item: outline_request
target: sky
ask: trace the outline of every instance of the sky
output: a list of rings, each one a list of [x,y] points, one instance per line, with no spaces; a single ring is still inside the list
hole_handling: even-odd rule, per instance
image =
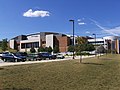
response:
[[[62,33],[70,35],[72,35],[72,22],[69,22],[71,19],[75,21],[75,35],[82,36],[89,36],[93,37],[93,32],[98,37],[108,36],[112,35],[116,36],[120,36],[120,0],[0,0],[0,40],[7,38],[8,40],[19,35],[24,35],[36,33],[41,32],[55,32]]]

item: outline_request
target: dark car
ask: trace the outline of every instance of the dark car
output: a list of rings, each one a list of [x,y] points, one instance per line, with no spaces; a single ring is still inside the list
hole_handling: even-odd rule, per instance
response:
[[[27,56],[27,53],[25,52],[18,52],[14,54],[22,56]]]
[[[56,55],[51,55],[51,54],[46,52],[43,52],[38,54],[39,56],[39,58],[40,56],[42,60],[51,59],[56,59]]]
[[[57,57],[57,55],[52,55],[52,59],[56,59]]]
[[[28,54],[27,57],[28,62],[29,61],[33,61],[42,60],[41,56],[42,55],[38,54],[32,53],[34,54]]]
[[[3,61],[8,62],[18,62],[23,61],[21,62],[26,61],[24,59],[20,57],[15,55],[16,54],[10,53],[6,54],[5,54],[1,57]]]
[[[23,62],[26,61],[27,55],[27,53],[23,52],[18,52],[14,54],[15,56],[21,58]]]

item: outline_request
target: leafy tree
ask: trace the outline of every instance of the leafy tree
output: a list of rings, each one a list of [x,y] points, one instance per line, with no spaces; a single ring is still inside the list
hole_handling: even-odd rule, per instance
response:
[[[86,44],[85,52],[86,51],[91,51],[95,50],[95,49],[94,45],[90,44]]]
[[[44,52],[48,52],[48,47],[45,47],[44,50]]]
[[[81,44],[85,44],[89,41],[86,40],[88,39],[84,37],[77,37],[76,41],[77,40],[78,45]]]
[[[83,37],[77,37],[77,45],[75,46],[75,50],[78,55],[80,55],[80,64],[82,61],[82,54],[86,54],[81,52],[83,51],[91,51],[95,50],[94,46],[92,44],[88,44],[88,42],[87,38]]]
[[[8,47],[7,43],[7,39],[3,39],[2,41],[1,48],[3,51],[6,51]]]
[[[99,48],[98,46],[96,50],[98,54],[99,53],[101,56],[101,53],[105,53],[106,50],[105,49],[102,44],[101,46],[100,44]],[[98,57],[99,59],[99,54]]]
[[[49,46],[47,50],[48,53],[51,53],[53,50],[51,46]]]
[[[43,48],[45,47],[40,47],[38,48],[38,52],[46,52],[51,53],[53,51],[51,46],[47,47]]]
[[[38,48],[38,52],[45,52],[46,51],[45,48],[43,48],[42,46]]]
[[[83,53],[85,55],[89,53],[84,52],[84,53],[81,51],[91,51],[95,50],[94,46],[92,44],[88,44],[86,43],[84,44],[79,44],[75,46],[75,50],[77,55],[80,55],[80,64],[82,61],[82,57]]]
[[[91,44],[79,44],[81,45],[76,45],[75,47],[75,51],[78,52],[87,51],[91,51],[95,50],[94,46]]]
[[[98,53],[104,53],[105,52],[105,48],[101,45],[98,47],[96,48],[98,49],[96,49]]]
[[[53,53],[58,53],[59,51],[59,47],[57,46],[56,45],[53,49]]]
[[[73,52],[74,50],[74,46],[70,45],[68,48],[69,53],[70,52]]]
[[[30,50],[31,53],[35,53],[37,51],[32,47]]]

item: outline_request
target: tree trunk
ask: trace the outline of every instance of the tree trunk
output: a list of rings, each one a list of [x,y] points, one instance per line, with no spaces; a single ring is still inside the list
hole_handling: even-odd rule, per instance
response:
[[[80,58],[79,63],[82,63],[82,55],[80,55]]]

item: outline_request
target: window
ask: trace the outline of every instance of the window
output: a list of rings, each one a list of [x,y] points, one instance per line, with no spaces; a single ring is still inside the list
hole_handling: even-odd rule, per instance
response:
[[[32,43],[26,43],[26,48],[31,48],[32,47]]]
[[[21,45],[21,49],[24,49],[25,47],[25,43],[22,43]]]
[[[39,42],[35,42],[31,43],[22,43],[21,46],[22,49],[29,48],[33,48],[31,47],[38,48],[39,48]]]
[[[34,42],[33,45],[34,48],[38,48],[39,46],[39,42]]]

